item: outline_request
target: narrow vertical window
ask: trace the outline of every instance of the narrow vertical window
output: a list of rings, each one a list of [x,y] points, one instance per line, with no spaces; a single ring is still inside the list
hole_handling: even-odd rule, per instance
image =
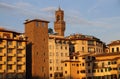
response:
[[[39,23],[37,21],[36,24],[37,28],[39,25]]]

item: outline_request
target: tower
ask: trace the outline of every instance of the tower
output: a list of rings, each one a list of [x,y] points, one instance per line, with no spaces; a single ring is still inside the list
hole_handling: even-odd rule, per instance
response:
[[[62,36],[64,36],[65,26],[64,16],[64,12],[63,9],[62,11],[60,7],[55,13],[55,17],[54,28],[55,32],[57,32],[57,35]]]
[[[28,40],[27,45],[27,79],[48,79],[49,75],[49,66],[48,61],[49,63],[48,58],[49,58],[48,55],[48,24],[49,22],[47,21],[36,19],[32,20],[29,20],[25,22],[25,34],[28,39],[27,42]]]

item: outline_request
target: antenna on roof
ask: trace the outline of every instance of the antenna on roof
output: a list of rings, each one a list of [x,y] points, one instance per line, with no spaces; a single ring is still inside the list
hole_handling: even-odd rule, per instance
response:
[[[58,0],[59,4],[59,9],[62,9],[60,8],[61,2],[60,1],[62,0]]]

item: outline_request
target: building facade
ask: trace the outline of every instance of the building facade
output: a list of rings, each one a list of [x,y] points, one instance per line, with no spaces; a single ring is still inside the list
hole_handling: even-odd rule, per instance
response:
[[[48,46],[48,23],[50,22],[38,19],[33,19],[35,20],[27,20],[25,23],[25,34],[27,38],[27,59],[26,57],[27,61],[27,79],[48,79],[49,77],[49,63],[48,59],[49,61]]]
[[[86,55],[80,55],[82,56],[78,55],[72,56],[71,59],[67,60],[63,62],[64,64],[63,75],[64,73],[64,79],[119,79],[120,77],[120,53],[112,54],[114,53],[107,53],[109,54],[105,53],[107,54],[100,54],[92,56],[90,54]]]
[[[0,29],[0,79],[26,79],[26,40],[24,36],[24,34],[8,30],[4,29]]]
[[[117,53],[115,52],[119,53],[120,51],[120,40],[115,40],[117,41],[113,41],[107,45],[107,53]]]
[[[62,61],[70,59],[68,58],[69,54],[69,40],[68,40],[64,38],[59,36],[49,35],[49,75],[50,73],[49,77],[50,75],[49,79],[62,79],[63,75],[63,66]]]
[[[94,54],[98,54],[105,53],[105,49],[103,48],[105,48],[105,44],[99,39],[93,36],[80,34],[75,34],[65,37],[69,39],[70,39],[71,42],[70,47],[70,53],[74,52],[78,52],[82,54],[87,54],[85,53]]]

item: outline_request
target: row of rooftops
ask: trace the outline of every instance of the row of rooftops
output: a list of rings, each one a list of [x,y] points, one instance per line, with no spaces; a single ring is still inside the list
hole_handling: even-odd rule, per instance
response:
[[[76,33],[78,34],[71,34],[70,36],[62,37],[64,36],[51,35],[49,33],[49,38],[51,39],[55,38],[55,39],[68,40],[95,40],[101,42],[103,42],[101,40],[95,37],[90,35],[86,35],[80,34]],[[25,33],[21,33],[7,29],[4,28],[0,28],[0,32],[6,32],[18,34],[23,34]],[[120,40],[115,40],[117,41],[113,41],[109,44],[108,45],[108,46],[113,45],[119,45],[120,44]],[[36,18],[36,20],[37,20],[37,19]]]

